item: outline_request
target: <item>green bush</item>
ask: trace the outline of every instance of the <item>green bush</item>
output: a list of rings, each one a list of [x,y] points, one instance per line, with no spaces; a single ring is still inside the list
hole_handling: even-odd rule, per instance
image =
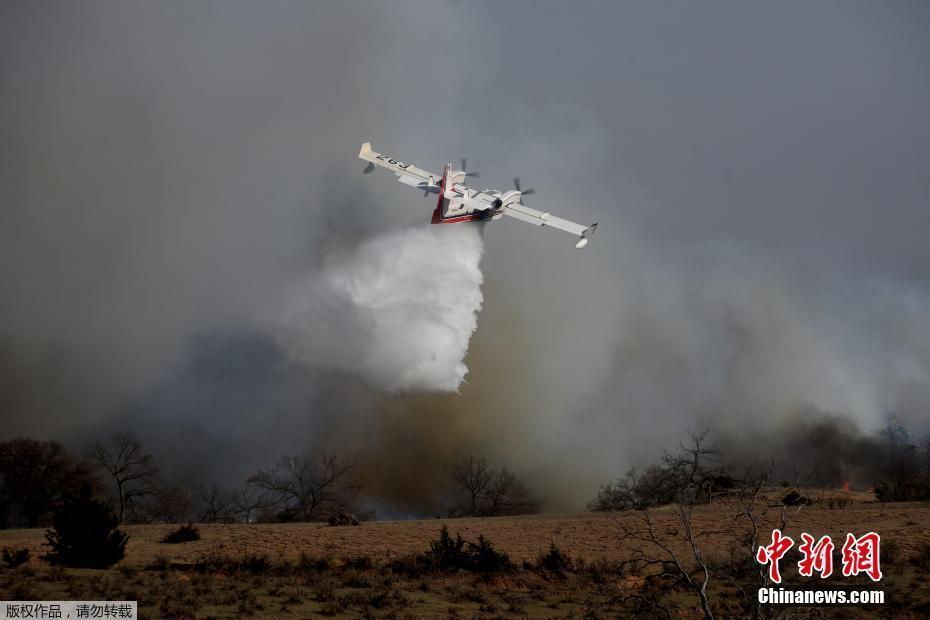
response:
[[[84,484],[78,498],[66,500],[63,505],[54,515],[53,529],[46,532],[46,537],[52,550],[45,558],[51,563],[70,567],[105,568],[113,565],[124,557],[128,535],[117,529],[118,521],[108,506],[94,499],[89,485]]]
[[[513,566],[507,554],[497,551],[491,542],[482,535],[479,536],[477,543],[466,541],[458,534],[453,538],[449,533],[447,527],[443,525],[438,539],[430,542],[430,550],[425,553],[404,556],[391,562],[390,567],[393,572],[413,576],[438,571],[462,570],[487,573],[511,569]]]
[[[506,569],[512,566],[508,555],[495,550],[492,543],[481,534],[477,543],[465,542],[459,533],[453,540],[446,526],[442,527],[438,540],[431,541],[429,555],[435,567],[442,570],[461,569],[476,572],[492,572]]]
[[[568,557],[560,551],[560,549],[551,541],[549,550],[546,554],[541,556],[539,563],[544,569],[555,572],[561,572],[570,568],[570,561]]]
[[[794,490],[792,490],[785,495],[782,500],[783,505],[788,506],[801,506],[810,504],[811,500],[807,497]]]
[[[189,523],[166,535],[161,541],[161,543],[176,544],[195,541],[201,538],[198,528]]]
[[[449,569],[464,568],[467,563],[467,554],[464,550],[465,542],[459,533],[454,540],[450,534],[445,524],[440,531],[439,539],[431,541],[429,555],[434,565],[440,569]]]
[[[512,566],[508,555],[504,553],[496,551],[491,542],[482,535],[479,535],[478,544],[468,542],[468,565],[467,570],[479,572],[495,572],[508,569]]]

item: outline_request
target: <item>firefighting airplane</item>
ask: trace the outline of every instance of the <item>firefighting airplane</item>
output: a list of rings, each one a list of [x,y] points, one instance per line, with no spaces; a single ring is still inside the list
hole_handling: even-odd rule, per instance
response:
[[[586,246],[589,238],[596,228],[597,222],[587,227],[525,206],[522,202],[522,197],[534,193],[532,189],[521,190],[519,179],[514,179],[515,189],[504,192],[487,189],[479,191],[467,187],[464,183],[466,177],[478,177],[478,172],[465,172],[465,160],[461,161],[463,170],[453,170],[452,164],[446,164],[441,179],[436,175],[399,160],[372,150],[370,143],[366,142],[361,147],[359,158],[369,162],[363,173],[371,173],[377,165],[389,169],[398,177],[400,182],[423,191],[424,195],[439,194],[439,199],[430,221],[434,224],[448,224],[482,220],[497,220],[506,215],[539,226],[546,226],[569,232],[580,237],[574,246],[579,249]]]

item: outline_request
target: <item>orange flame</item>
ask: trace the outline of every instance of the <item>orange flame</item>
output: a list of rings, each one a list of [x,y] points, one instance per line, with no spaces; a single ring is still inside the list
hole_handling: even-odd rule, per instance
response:
[[[848,492],[850,491],[850,483],[848,480],[843,482],[842,489],[843,491]]]

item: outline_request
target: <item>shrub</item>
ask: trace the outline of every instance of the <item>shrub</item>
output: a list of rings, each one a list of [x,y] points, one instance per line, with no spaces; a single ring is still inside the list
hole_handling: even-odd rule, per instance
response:
[[[198,528],[189,523],[166,535],[161,541],[161,543],[176,544],[200,540],[201,537]]]
[[[509,556],[505,553],[496,551],[491,542],[482,535],[479,535],[478,544],[468,542],[468,565],[467,570],[482,572],[494,572],[507,569],[511,567]]]
[[[78,498],[69,500],[54,515],[54,529],[46,532],[46,537],[53,550],[45,557],[50,563],[73,567],[106,568],[116,563],[124,557],[126,544],[129,536],[117,529],[118,521],[110,508],[92,497],[90,485],[84,484]]]
[[[393,572],[414,576],[438,570],[463,570],[486,573],[509,569],[513,567],[508,555],[496,550],[491,542],[480,534],[477,543],[467,542],[458,533],[454,539],[449,533],[447,527],[443,525],[438,539],[430,542],[430,550],[426,553],[404,556],[391,562],[390,567]]]
[[[558,547],[551,541],[549,550],[546,554],[541,556],[539,563],[544,569],[556,572],[561,572],[569,568],[570,562],[568,557],[562,553]]]
[[[327,521],[330,526],[344,526],[348,525],[355,526],[361,525],[359,519],[353,514],[344,512],[340,512],[329,517]]]
[[[326,580],[317,584],[313,592],[313,598],[318,602],[329,602],[335,600],[335,591],[332,584]]]
[[[349,573],[344,581],[343,580],[342,586],[346,588],[360,588],[364,589],[371,588],[372,584],[369,578],[363,573],[354,570]]]
[[[238,565],[239,570],[245,572],[253,574],[263,574],[269,572],[273,566],[267,556],[252,553],[244,556],[239,560]]]
[[[10,568],[14,568],[27,562],[30,557],[30,551],[26,548],[15,549],[4,547],[2,551],[2,558],[4,565]]]
[[[930,499],[930,489],[926,484],[922,484],[915,476],[902,476],[897,477],[880,481],[874,485],[874,491],[877,500],[881,502],[890,502],[921,501]]]
[[[315,572],[322,573],[332,568],[330,560],[325,557],[318,558],[302,550],[297,563],[297,569],[302,572]]]
[[[391,571],[396,574],[404,575],[408,577],[417,577],[432,572],[435,568],[429,554],[408,554],[392,560],[389,565]]]
[[[792,490],[785,495],[782,500],[783,505],[788,506],[801,506],[811,504],[811,499],[794,490]]]
[[[605,559],[598,559],[583,567],[587,575],[596,584],[602,585],[608,583],[612,577],[620,576],[623,572],[624,564],[622,561],[613,561]]]
[[[465,542],[459,533],[454,540],[449,533],[447,526],[444,525],[440,531],[439,539],[431,541],[429,555],[436,567],[442,569],[448,569],[463,568],[466,563],[467,554],[463,551]]]
[[[349,569],[365,571],[364,570],[371,570],[374,566],[374,562],[370,556],[348,556],[343,558],[342,562],[343,566]]]

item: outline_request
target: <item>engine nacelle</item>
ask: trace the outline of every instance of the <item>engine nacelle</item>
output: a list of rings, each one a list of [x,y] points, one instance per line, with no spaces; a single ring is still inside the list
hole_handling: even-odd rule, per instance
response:
[[[447,178],[447,182],[450,186],[456,184],[464,184],[466,176],[466,173],[463,171],[451,171]]]
[[[521,192],[516,190],[512,190],[502,194],[500,198],[501,204],[502,206],[506,206],[510,204],[519,203],[521,198]]]

